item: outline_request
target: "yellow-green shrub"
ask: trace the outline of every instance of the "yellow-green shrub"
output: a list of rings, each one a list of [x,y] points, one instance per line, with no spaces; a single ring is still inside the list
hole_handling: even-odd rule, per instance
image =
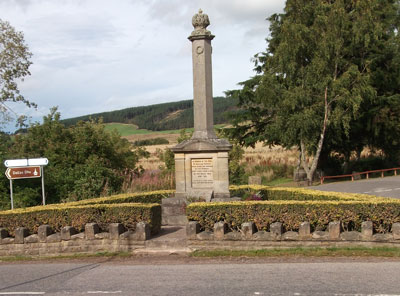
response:
[[[134,230],[137,222],[145,222],[150,224],[151,232],[154,234],[159,232],[161,227],[161,206],[157,204],[120,203],[122,204],[85,205],[69,206],[61,205],[12,210],[0,212],[0,228],[6,228],[10,234],[14,234],[16,227],[27,227],[31,233],[36,233],[40,225],[48,224],[56,231],[60,231],[63,226],[72,226],[79,231],[83,231],[86,223],[98,223],[102,230],[107,230],[108,223],[121,223],[129,229]]]
[[[361,200],[384,200],[384,198],[363,194],[332,192],[321,191],[309,189],[298,188],[273,187],[258,185],[242,185],[240,186],[230,186],[230,192],[231,196],[235,196],[242,197],[248,195],[259,193],[263,200],[322,200],[329,201],[327,200],[337,201],[344,200],[342,201]]]
[[[72,206],[82,205],[97,204],[107,204],[130,203],[161,203],[162,198],[167,198],[174,194],[175,190],[158,190],[160,191],[142,192],[129,193],[123,194],[115,195],[108,197],[95,198],[72,202],[65,203],[65,205]]]
[[[193,203],[188,206],[186,210],[189,221],[198,221],[203,229],[212,229],[215,222],[224,221],[233,229],[238,229],[243,222],[254,222],[258,230],[268,230],[271,223],[276,222],[281,222],[286,230],[298,230],[300,223],[306,221],[310,222],[313,230],[324,230],[331,221],[341,220],[344,230],[361,230],[361,223],[364,221],[372,221],[377,232],[388,232],[393,222],[400,222],[400,201],[388,199],[384,200],[379,200],[371,201],[293,201],[253,201],[221,203]]]

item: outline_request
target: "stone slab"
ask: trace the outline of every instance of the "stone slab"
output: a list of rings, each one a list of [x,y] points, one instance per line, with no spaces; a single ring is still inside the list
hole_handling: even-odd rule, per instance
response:
[[[347,231],[340,234],[340,238],[341,240],[354,241],[358,241],[362,240],[363,237],[361,233],[356,231],[351,231],[347,232]]]
[[[173,216],[163,216],[162,219],[162,225],[179,225],[183,226],[187,224],[188,222],[186,215],[175,215]]]
[[[291,231],[289,231],[282,234],[282,240],[298,240],[299,238],[299,233],[297,232]]]
[[[268,241],[277,240],[277,237],[275,233],[273,233],[265,231],[258,231],[253,235],[253,239],[256,240],[266,240]]]

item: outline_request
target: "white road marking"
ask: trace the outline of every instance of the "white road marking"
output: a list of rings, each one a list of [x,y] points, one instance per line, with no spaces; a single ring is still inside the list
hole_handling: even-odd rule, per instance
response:
[[[91,294],[115,294],[122,293],[122,291],[89,291],[86,293]]]
[[[336,296],[400,296],[399,294],[333,294]]]
[[[400,294],[360,294],[356,293],[358,294],[332,294],[335,296],[400,296]],[[309,294],[293,293],[293,296],[299,296],[303,295],[305,296]],[[326,294],[322,294],[320,295],[324,295]]]
[[[46,293],[44,292],[0,292],[0,295],[43,295]]]
[[[379,188],[375,189],[374,193],[375,192],[387,192],[392,191],[392,189]]]

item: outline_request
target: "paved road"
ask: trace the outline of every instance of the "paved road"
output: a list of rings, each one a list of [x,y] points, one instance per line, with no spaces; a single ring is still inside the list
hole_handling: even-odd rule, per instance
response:
[[[400,198],[400,176],[391,176],[393,177],[376,178],[365,180],[337,182],[317,186],[309,187],[313,189],[325,191],[348,192],[353,193],[361,193],[380,196],[385,197]]]
[[[0,264],[0,295],[103,295],[107,294],[140,296],[145,295],[227,295],[231,296],[240,295],[271,295],[275,296],[286,295],[324,295],[350,296],[379,295],[400,295],[400,261],[377,262],[349,262],[302,262],[256,263],[252,262],[243,264],[225,262],[211,263],[161,264],[152,265],[146,264],[140,265],[125,263],[116,264],[98,263],[64,263]]]

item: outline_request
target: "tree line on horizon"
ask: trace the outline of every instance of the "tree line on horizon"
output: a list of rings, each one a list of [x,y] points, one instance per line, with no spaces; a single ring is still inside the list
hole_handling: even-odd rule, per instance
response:
[[[91,119],[101,119],[105,123],[116,123],[135,124],[141,129],[145,129],[155,131],[172,130],[190,128],[194,127],[193,110],[193,100],[186,100],[182,101],[157,104],[146,106],[134,107],[82,116],[73,118],[65,119],[61,121],[67,126],[71,126],[76,124],[80,121],[88,121]],[[214,124],[228,123],[230,114],[237,109],[236,105],[237,101],[224,97],[214,97],[213,103],[214,111]]]

